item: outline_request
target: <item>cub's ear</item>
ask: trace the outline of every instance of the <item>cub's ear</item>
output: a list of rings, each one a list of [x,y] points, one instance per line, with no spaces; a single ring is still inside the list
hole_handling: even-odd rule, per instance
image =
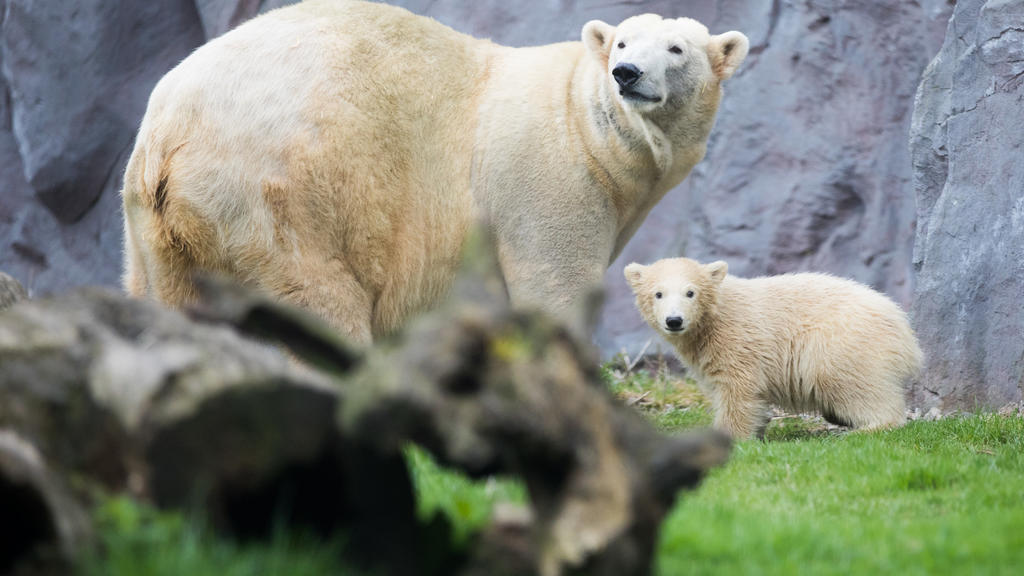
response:
[[[728,270],[728,264],[724,261],[717,261],[712,263],[705,265],[705,269],[714,284],[720,284],[727,274]]]
[[[582,30],[582,40],[588,51],[603,61],[607,59],[609,55],[616,28],[600,20],[591,20],[585,24]]]
[[[631,263],[624,268],[624,275],[631,288],[635,291],[642,279],[646,267],[637,263]]]
[[[736,31],[731,31],[711,37],[707,49],[713,73],[720,81],[730,78],[748,54],[749,42],[745,35]]]

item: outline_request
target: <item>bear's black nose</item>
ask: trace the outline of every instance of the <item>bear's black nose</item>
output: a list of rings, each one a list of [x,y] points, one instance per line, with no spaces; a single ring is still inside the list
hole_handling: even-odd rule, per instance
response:
[[[680,330],[683,325],[683,319],[677,315],[672,317],[668,317],[665,322],[668,329],[673,330]]]
[[[613,76],[621,88],[628,88],[635,84],[643,74],[636,66],[628,63],[619,63],[612,71]]]

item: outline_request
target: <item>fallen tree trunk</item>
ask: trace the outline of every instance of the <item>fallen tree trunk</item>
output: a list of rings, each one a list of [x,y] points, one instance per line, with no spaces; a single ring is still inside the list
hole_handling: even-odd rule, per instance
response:
[[[423,446],[444,463],[473,475],[506,474],[522,478],[530,493],[533,522],[525,542],[530,545],[534,571],[544,576],[571,573],[601,576],[647,574],[650,570],[658,529],[680,489],[695,486],[707,469],[725,461],[729,451],[729,440],[716,432],[702,432],[671,438],[657,432],[643,418],[614,399],[598,375],[598,358],[566,328],[539,314],[512,310],[506,305],[496,261],[488,249],[477,247],[468,272],[458,280],[452,305],[415,323],[398,341],[375,349],[348,389],[342,409],[345,434],[385,450],[396,450],[409,439]],[[466,574],[495,574],[522,554],[514,540],[507,548],[502,541],[488,542],[467,569]],[[582,309],[581,318],[591,317],[590,310]]]
[[[197,323],[178,313],[102,290],[84,290],[56,298],[21,303],[0,315],[0,429],[11,431],[39,465],[26,477],[25,459],[8,454],[0,474],[0,484],[12,489],[0,492],[0,508],[12,509],[23,485],[35,491],[46,506],[33,508],[31,515],[40,526],[59,526],[98,493],[126,492],[159,505],[201,510],[217,526],[238,536],[269,535],[276,525],[305,527],[326,534],[361,523],[371,523],[384,508],[397,525],[415,527],[411,484],[401,456],[379,457],[346,442],[335,423],[339,396],[336,380],[299,364],[279,349],[243,338],[227,327]],[[29,560],[54,541],[53,530],[23,531],[24,542],[10,552],[10,565]],[[411,545],[397,536],[383,545],[374,538],[353,537],[353,548],[384,558],[403,558],[399,547]],[[57,539],[63,559],[71,561],[77,556],[83,537]],[[50,486],[64,486],[73,477],[76,490],[66,498],[52,498]],[[18,518],[18,524],[35,525],[31,519]],[[360,479],[376,473],[382,481]]]
[[[486,241],[471,243],[449,305],[420,319],[394,341],[381,343],[344,385],[341,407],[344,436],[386,454],[396,454],[409,440],[424,446],[442,462],[478,477],[502,473],[523,478],[530,493],[533,521],[526,526],[494,527],[463,574],[495,574],[525,564],[544,576],[571,572],[592,575],[648,574],[659,527],[680,489],[695,486],[709,468],[726,461],[730,444],[725,436],[711,431],[670,438],[655,431],[644,419],[614,399],[597,374],[598,359],[565,328],[542,315],[509,309],[495,256]],[[356,362],[342,361],[352,353],[343,347],[330,354],[333,337],[319,341],[316,330],[308,331],[261,296],[236,294],[220,314],[205,307],[202,317],[225,320],[256,335],[274,337],[262,329],[254,329],[247,319],[275,317],[269,324],[287,326],[280,341],[300,357],[344,373]],[[215,281],[201,283],[206,302],[220,302],[225,291]],[[596,298],[579,311],[581,325],[593,316]],[[526,534],[520,538],[508,538],[511,530]]]
[[[449,306],[418,321],[401,336],[364,354],[347,346],[319,321],[260,295],[209,279],[200,283],[204,304],[187,316],[107,292],[87,290],[57,298],[21,303],[0,315],[0,426],[37,452],[47,479],[38,486],[56,486],[59,499],[40,489],[33,515],[49,515],[40,525],[59,526],[61,501],[85,509],[94,490],[126,491],[162,506],[200,508],[216,526],[242,537],[268,534],[273,527],[300,525],[325,533],[347,530],[351,551],[376,570],[391,574],[648,574],[658,528],[680,488],[694,486],[708,468],[725,460],[729,441],[713,432],[668,438],[614,399],[597,377],[597,359],[565,328],[541,316],[509,309],[491,251],[477,245]],[[410,440],[424,446],[442,462],[477,477],[497,473],[522,477],[530,493],[531,511],[527,516],[499,514],[465,554],[454,548],[444,525],[422,525],[414,517],[414,496],[401,451]],[[0,467],[0,481],[27,486],[23,464]],[[64,557],[73,559],[85,535],[62,545]],[[54,542],[53,531],[41,530],[38,545]],[[75,491],[60,491],[73,476]],[[239,331],[268,343],[262,344],[240,336]],[[293,357],[270,344],[288,347]]]
[[[0,574],[65,574],[68,563],[91,538],[92,532],[88,514],[71,495],[62,476],[51,471],[33,446],[10,430],[0,429],[0,502],[2,509],[0,516]]]

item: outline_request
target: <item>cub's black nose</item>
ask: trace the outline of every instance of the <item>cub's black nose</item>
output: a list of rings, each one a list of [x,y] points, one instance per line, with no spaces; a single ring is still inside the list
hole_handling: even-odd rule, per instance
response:
[[[619,63],[612,71],[613,76],[621,88],[628,88],[635,84],[643,74],[636,66],[626,63]]]
[[[683,324],[683,318],[676,316],[666,318],[666,326],[671,330],[678,330],[682,328]]]

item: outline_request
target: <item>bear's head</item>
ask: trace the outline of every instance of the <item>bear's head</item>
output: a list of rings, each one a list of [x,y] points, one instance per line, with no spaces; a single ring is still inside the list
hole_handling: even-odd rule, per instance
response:
[[[712,36],[704,25],[690,18],[666,19],[654,14],[645,14],[629,18],[616,27],[598,20],[589,21],[582,30],[582,40],[588,51],[604,65],[610,86],[619,96],[623,105],[644,114],[663,109],[671,111],[681,109],[709,83],[718,83],[730,77],[747,55],[749,43],[744,34],[734,31]]]
[[[648,266],[632,263],[625,267],[624,274],[636,298],[636,304],[645,320],[657,330],[667,335],[679,335],[700,326],[706,312],[715,305],[718,289],[728,270],[727,262],[719,261],[704,265],[687,258],[662,259]]]

